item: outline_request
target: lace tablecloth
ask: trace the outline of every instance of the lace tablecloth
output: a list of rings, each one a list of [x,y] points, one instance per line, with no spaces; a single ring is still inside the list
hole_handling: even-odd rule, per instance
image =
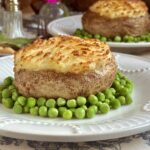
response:
[[[46,142],[28,141],[10,138],[5,137],[1,137],[0,140],[0,150],[150,150],[150,131],[144,133],[128,137],[118,139],[103,141],[86,142],[82,143],[60,143]]]

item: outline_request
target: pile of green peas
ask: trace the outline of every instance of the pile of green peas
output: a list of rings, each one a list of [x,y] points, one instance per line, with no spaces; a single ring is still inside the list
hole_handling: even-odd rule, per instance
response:
[[[76,29],[76,30],[73,35],[76,36],[80,37],[84,39],[89,39],[93,38],[98,39],[103,42],[128,42],[126,43],[135,42],[142,42],[140,41],[146,42],[150,42],[150,32],[144,35],[138,36],[131,36],[127,35],[123,37],[119,36],[114,36],[116,37],[109,38],[102,36],[99,34],[97,34],[93,35],[87,32],[82,29]]]
[[[117,109],[123,105],[128,105],[132,103],[132,99],[131,94],[133,89],[133,85],[132,81],[131,81],[120,72],[119,71],[116,75],[115,79],[111,87],[102,92],[100,92],[94,95],[89,95],[88,97],[80,96],[79,96],[75,99],[71,99],[67,100],[63,98],[59,98],[55,99],[51,98],[47,99],[43,97],[38,98],[30,97],[26,97],[20,94],[19,93],[13,83],[13,79],[14,78],[10,77],[5,78],[2,84],[0,84],[0,102],[7,108],[12,108],[13,111],[18,114],[28,113],[34,116],[37,116],[53,118],[61,117],[64,119],[68,120],[73,118],[80,119],[88,118],[92,118],[97,114],[104,114],[108,113],[111,109]]]

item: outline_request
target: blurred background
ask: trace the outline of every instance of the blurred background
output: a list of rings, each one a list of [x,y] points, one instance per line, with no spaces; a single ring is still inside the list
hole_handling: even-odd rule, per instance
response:
[[[12,53],[14,48],[16,50],[20,48],[30,42],[37,37],[42,37],[46,38],[51,36],[51,35],[47,33],[47,24],[53,20],[60,18],[79,14],[83,14],[92,4],[98,1],[99,0],[0,0],[0,31],[1,29],[0,36],[0,54],[4,51],[3,49],[5,48],[5,52],[6,54],[8,49],[8,53]],[[150,11],[150,0],[142,0],[145,1]],[[124,52],[127,52],[126,48]],[[12,51],[9,50],[12,48]]]

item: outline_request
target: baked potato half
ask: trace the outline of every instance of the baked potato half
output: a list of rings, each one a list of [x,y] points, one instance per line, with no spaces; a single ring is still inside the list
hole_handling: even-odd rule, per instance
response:
[[[104,0],[100,0],[91,6],[89,10],[83,15],[82,19],[83,29],[92,34],[99,34],[106,37],[113,37],[118,35],[121,36],[129,35],[133,36],[137,36],[142,35],[150,31],[150,20],[148,12],[148,9],[146,5],[143,1],[139,0],[108,0],[110,1]]]
[[[78,96],[87,96],[102,91],[111,86],[116,74],[117,70],[117,65],[108,45],[98,40],[90,39],[83,39],[75,37],[69,36],[59,36],[44,40],[40,39],[36,41],[32,44],[27,46],[15,54],[15,65],[14,69],[15,75],[15,85],[20,93],[26,96],[54,98],[62,97],[68,99],[75,98]]]

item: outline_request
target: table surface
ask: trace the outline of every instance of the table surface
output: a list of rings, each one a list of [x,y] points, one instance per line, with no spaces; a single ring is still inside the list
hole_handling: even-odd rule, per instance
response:
[[[101,141],[88,142],[76,143],[62,143],[56,142],[58,143],[50,142],[43,142],[35,141],[23,140],[5,137],[1,137],[0,135],[0,150],[150,150],[150,131],[143,133],[127,137],[116,139]],[[150,61],[150,50],[148,53],[144,53],[139,55],[145,58]]]

